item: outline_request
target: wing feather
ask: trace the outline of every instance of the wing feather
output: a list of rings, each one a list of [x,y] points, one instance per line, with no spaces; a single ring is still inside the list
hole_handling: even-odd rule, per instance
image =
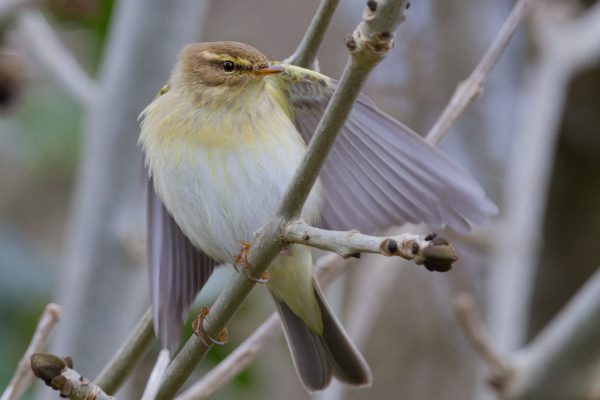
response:
[[[407,223],[425,223],[436,229],[447,226],[460,231],[468,231],[473,225],[483,223],[497,212],[497,208],[486,196],[479,184],[438,149],[425,142],[420,136],[376,107],[374,103],[364,95],[360,95],[334,145],[320,175],[324,193],[321,220],[321,225],[326,228],[339,230],[358,229],[364,232],[371,232]],[[323,75],[291,66],[286,66],[287,73],[281,74],[293,113],[294,123],[306,142],[310,141],[320,119],[337,83]]]
[[[151,178],[149,178],[147,190],[148,204],[148,257],[150,265],[150,276],[153,314],[155,330],[161,339],[163,346],[174,351],[181,341],[182,320],[186,319],[191,305],[197,294],[209,278],[215,266],[216,262],[192,245],[169,213],[156,193]]]

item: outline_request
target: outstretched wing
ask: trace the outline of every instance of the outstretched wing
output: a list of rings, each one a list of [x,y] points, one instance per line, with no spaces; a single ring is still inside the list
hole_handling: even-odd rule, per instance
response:
[[[181,341],[182,320],[186,320],[189,309],[197,294],[210,276],[216,264],[214,260],[194,247],[169,213],[156,193],[153,185],[152,178],[148,178],[147,193],[148,203],[147,207],[148,217],[148,258],[150,265],[150,275],[154,328],[161,339],[163,346],[174,351]]]
[[[334,145],[320,175],[324,193],[321,221],[324,227],[337,230],[358,229],[365,232],[401,225],[407,222],[418,223],[423,222],[436,229],[447,226],[460,231],[469,230],[472,225],[486,222],[492,214],[497,213],[497,208],[486,196],[480,185],[438,149],[428,144],[417,134],[376,107],[374,103],[364,95],[360,95]],[[337,84],[334,80],[317,73],[292,66],[286,66],[286,71],[279,76],[281,87],[286,90],[288,100],[296,127],[305,140],[309,141]]]

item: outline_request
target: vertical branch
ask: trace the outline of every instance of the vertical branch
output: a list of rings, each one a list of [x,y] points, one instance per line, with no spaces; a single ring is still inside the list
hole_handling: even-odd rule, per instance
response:
[[[490,329],[502,351],[513,350],[523,343],[527,326],[530,299],[533,287],[547,197],[548,187],[554,161],[555,146],[568,83],[573,73],[597,58],[600,53],[600,5],[596,4],[582,16],[574,20],[557,24],[551,20],[548,4],[535,11],[537,24],[535,28],[539,44],[539,57],[532,66],[525,90],[526,96],[513,152],[504,189],[504,214],[502,224],[505,233],[500,235],[491,268],[492,272],[489,309]]]
[[[59,327],[54,351],[60,354],[68,353],[77,359],[82,373],[89,374],[100,369],[115,344],[124,337],[133,324],[130,315],[137,313],[142,301],[132,301],[132,291],[138,286],[140,294],[145,286],[146,269],[129,257],[128,250],[119,236],[117,227],[124,217],[132,227],[131,232],[141,231],[143,224],[142,200],[141,155],[137,145],[139,128],[136,117],[166,80],[177,51],[185,44],[197,38],[209,3],[192,0],[180,0],[169,2],[153,0],[147,2],[133,1],[118,2],[115,10],[108,43],[100,70],[99,91],[87,116],[82,162],[72,206],[66,252],[64,273],[60,279],[59,298],[64,307],[64,324]],[[93,340],[95,347],[106,351],[92,353],[89,344]],[[152,62],[147,62],[151,54]]]

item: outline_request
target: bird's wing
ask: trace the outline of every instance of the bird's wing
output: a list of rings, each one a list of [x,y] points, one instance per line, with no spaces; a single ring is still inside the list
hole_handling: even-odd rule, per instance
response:
[[[486,196],[480,185],[438,149],[425,142],[418,134],[378,109],[372,101],[364,95],[360,95],[337,139],[320,174],[324,195],[321,218],[322,227],[339,230],[358,229],[364,232],[370,232],[407,223],[425,223],[436,229],[446,226],[465,232],[473,225],[487,221],[489,217],[497,212],[497,208]],[[338,82],[323,75],[297,67],[286,65],[283,73],[278,75],[280,88],[286,92],[290,114],[299,132],[308,144]]]
[[[156,193],[153,183],[152,178],[148,178],[147,194],[148,202],[147,210],[148,214],[148,258],[150,265],[150,278],[154,327],[162,341],[163,346],[174,351],[179,344],[181,339],[182,320],[186,320],[189,309],[197,294],[210,276],[216,264],[214,260],[194,247],[169,213]]]

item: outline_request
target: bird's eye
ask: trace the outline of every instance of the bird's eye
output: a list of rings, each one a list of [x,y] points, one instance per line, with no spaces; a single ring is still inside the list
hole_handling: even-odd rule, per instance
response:
[[[221,65],[223,70],[226,72],[230,72],[234,71],[235,67],[235,64],[231,61],[223,61]]]

